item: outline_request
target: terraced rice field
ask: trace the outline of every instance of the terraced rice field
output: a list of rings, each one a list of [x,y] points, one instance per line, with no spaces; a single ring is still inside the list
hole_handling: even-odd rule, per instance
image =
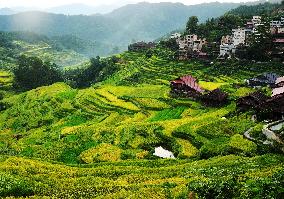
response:
[[[215,72],[212,67],[193,62],[189,63],[172,61],[157,55],[147,59],[143,54],[125,53],[120,56],[123,61],[119,64],[120,70],[104,81],[85,89],[75,89],[63,83],[57,83],[50,86],[41,87],[24,93],[5,98],[1,101],[9,107],[0,113],[0,190],[1,196],[26,196],[59,198],[187,198],[196,192],[201,198],[215,197],[224,198],[238,198],[268,196],[271,192],[263,193],[266,181],[274,185],[269,188],[281,197],[281,189],[277,189],[283,181],[283,155],[272,155],[270,150],[243,138],[242,134],[248,129],[262,124],[251,120],[252,113],[237,113],[235,99],[255,90],[243,85],[244,79],[255,73],[244,68],[239,69],[238,75],[230,75],[231,68]],[[173,79],[190,73],[199,79],[201,86],[208,90],[219,88],[230,94],[230,101],[222,107],[208,107],[193,99],[173,98],[169,95],[170,90],[169,81]],[[176,160],[162,160],[152,155],[156,146],[162,146],[175,154]],[[19,190],[17,195],[14,190]]]

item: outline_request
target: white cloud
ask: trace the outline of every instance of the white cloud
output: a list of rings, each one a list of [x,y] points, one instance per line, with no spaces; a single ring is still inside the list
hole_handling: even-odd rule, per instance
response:
[[[0,8],[3,7],[19,7],[17,6],[31,7],[44,8],[56,6],[61,5],[76,3],[82,3],[90,5],[109,5],[113,4],[118,5],[124,5],[128,3],[134,3],[139,2],[144,0],[0,0]],[[206,2],[214,2],[217,0],[166,0],[166,2],[179,2],[190,5],[191,4],[196,4]],[[225,2],[235,2],[254,1],[252,0],[220,0],[218,1]],[[153,2],[160,2],[164,0],[146,0],[144,1]]]

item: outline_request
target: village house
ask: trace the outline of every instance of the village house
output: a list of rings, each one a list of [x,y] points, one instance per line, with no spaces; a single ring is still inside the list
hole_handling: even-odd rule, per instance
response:
[[[262,25],[262,23],[261,16],[253,16],[252,20],[251,20],[253,24],[252,34],[253,33],[257,33],[257,27],[261,25]]]
[[[210,106],[220,106],[225,104],[228,100],[228,94],[224,92],[223,93],[220,89],[216,89],[214,90],[213,90],[207,93],[202,95],[201,98],[202,102],[207,105]]]
[[[284,92],[283,93],[272,96],[271,98],[267,100],[260,106],[259,107],[259,112],[263,113],[267,118],[275,120],[283,119],[284,113]],[[284,91],[284,89],[282,90]]]
[[[272,20],[270,23],[270,25],[271,27],[275,27],[279,28],[284,26],[284,17],[282,17],[278,20]]]
[[[248,42],[248,39],[252,33],[257,34],[257,27],[262,24],[261,21],[261,17],[259,16],[253,16],[252,20],[247,22],[245,25],[245,27],[239,27],[235,29],[232,29],[232,37],[231,35],[223,36],[221,40],[220,50],[219,54],[219,58],[223,58],[226,57],[231,58],[236,52],[239,46],[243,46],[248,45],[247,40]]]
[[[225,35],[227,36],[222,36],[221,41],[221,45],[224,44],[233,44],[233,37],[230,35]]]
[[[241,44],[245,45],[246,43],[246,41],[247,35],[249,31],[244,28],[240,28],[240,27],[236,29],[232,29],[233,37],[233,43],[236,47],[237,46]]]
[[[272,93],[272,97],[275,96],[279,95],[280,94],[284,93],[284,86],[280,87],[273,88]]]
[[[196,79],[190,75],[188,75],[176,79],[170,82],[171,89],[171,93],[176,95],[188,97],[199,97],[204,91],[199,85]]]
[[[176,40],[179,46],[179,59],[182,60],[186,60],[196,55],[200,52],[202,51],[203,46],[207,43],[206,40],[207,39],[199,39],[197,35],[193,34],[191,35],[187,35],[183,37],[180,37]]]
[[[171,34],[170,38],[173,39],[177,39],[181,37],[181,34],[179,33],[175,33]]]
[[[231,58],[232,55],[235,54],[236,48],[234,44],[224,44],[226,43],[222,44],[221,43],[220,48],[219,57],[226,57]]]
[[[152,42],[147,43],[145,42],[139,42],[131,44],[128,47],[128,51],[137,52],[142,51],[153,48],[157,45],[156,44]]]
[[[237,103],[237,107],[242,111],[253,110],[255,110],[258,117],[258,118],[265,119],[270,119],[277,120],[283,118],[284,114],[284,77],[278,77],[276,74],[272,73],[268,73],[253,79],[258,79],[262,81],[256,83],[260,84],[259,83],[263,86],[269,85],[273,88],[271,97],[268,97],[259,91],[238,99]]]
[[[261,92],[259,91],[256,92],[252,93],[247,96],[242,97],[237,100],[237,106],[240,111],[247,111],[251,109],[255,109],[257,108],[263,103],[270,98]]]
[[[254,26],[253,22],[252,21],[248,21],[247,23],[246,21],[245,28],[252,31]]]
[[[265,73],[263,74],[258,76],[250,79],[248,80],[246,80],[246,82],[249,86],[256,87],[268,86],[273,87],[275,85],[276,81],[279,76],[277,74],[273,73]]]
[[[275,85],[276,83],[276,87],[280,87],[284,86],[284,76],[280,77],[279,76],[276,80]]]

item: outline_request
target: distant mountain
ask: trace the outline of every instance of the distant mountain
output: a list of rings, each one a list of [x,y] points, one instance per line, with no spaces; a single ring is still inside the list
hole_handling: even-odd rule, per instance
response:
[[[17,13],[15,11],[9,8],[0,8],[0,15],[11,15]]]
[[[196,15],[202,23],[207,19],[220,16],[232,9],[236,8],[242,4],[232,3],[207,3],[189,6],[179,3],[145,3],[132,4],[124,6],[104,15],[92,15],[88,16],[82,15],[75,16],[71,15],[54,14],[43,12],[26,12],[8,16],[0,16],[0,30],[5,31],[29,31],[34,32],[52,37],[61,37],[67,35],[72,35],[87,42],[99,44],[95,51],[100,55],[105,55],[114,52],[125,50],[128,44],[134,41],[151,41],[164,35],[173,30],[184,28],[186,22],[189,16]],[[59,12],[68,11],[73,14],[83,9],[87,12],[93,12],[93,8],[88,8],[81,4],[75,4],[66,9],[54,8],[52,12]]]
[[[48,12],[57,14],[74,15],[84,15],[99,14],[103,14],[108,13],[114,10],[114,9],[118,7],[114,5],[107,5],[93,6],[82,4],[68,4],[70,5],[66,5],[55,7],[50,8],[46,10]]]

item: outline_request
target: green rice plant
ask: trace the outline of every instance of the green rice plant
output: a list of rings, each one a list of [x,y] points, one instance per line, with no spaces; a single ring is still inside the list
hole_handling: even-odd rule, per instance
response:
[[[122,152],[120,148],[109,144],[101,144],[97,146],[88,150],[83,152],[80,156],[81,160],[86,163],[90,163],[104,161],[116,161],[120,159],[121,153]]]
[[[153,117],[149,119],[149,122],[152,122],[161,121],[175,119],[179,119],[181,118],[181,114],[183,113],[186,108],[187,107],[179,106],[181,107],[177,107],[172,109],[165,109],[161,111],[157,112],[157,114]]]

